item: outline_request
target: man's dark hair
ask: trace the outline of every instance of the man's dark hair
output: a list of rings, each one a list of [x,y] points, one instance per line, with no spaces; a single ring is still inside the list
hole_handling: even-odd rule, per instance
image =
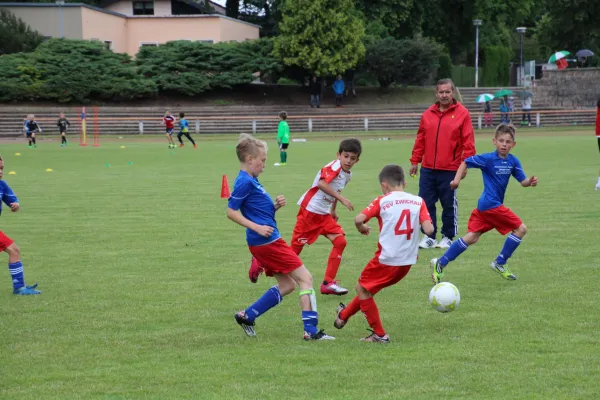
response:
[[[404,172],[402,167],[398,165],[386,165],[382,170],[379,175],[379,179],[380,183],[386,182],[391,186],[397,187],[403,185],[405,182],[405,177]]]
[[[184,118],[185,117],[185,113],[184,112],[180,112],[179,115],[180,118]]]
[[[345,152],[354,153],[359,157],[362,151],[362,148],[361,143],[358,139],[352,138],[348,138],[350,139],[345,139],[340,142],[338,153],[339,153]]]

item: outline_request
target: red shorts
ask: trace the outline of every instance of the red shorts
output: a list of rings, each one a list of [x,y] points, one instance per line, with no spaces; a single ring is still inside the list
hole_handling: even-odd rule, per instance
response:
[[[5,250],[14,243],[14,241],[3,233],[4,232],[0,231],[0,251],[4,251]]]
[[[473,210],[468,222],[468,232],[479,232],[484,233],[495,228],[500,234],[504,235],[516,229],[522,224],[522,220],[508,208],[503,205],[486,211]]]
[[[359,284],[370,293],[374,294],[384,288],[395,284],[404,278],[409,271],[411,267],[410,265],[404,266],[390,266],[381,264],[377,258],[373,258],[367,265],[362,272],[359,278]]]
[[[331,234],[344,235],[344,232],[342,228],[334,219],[330,214],[321,215],[309,211],[302,207],[300,207],[297,217],[296,224],[293,231],[292,244],[299,244],[301,245],[314,243],[320,235],[326,235]]]
[[[267,276],[273,276],[276,274],[287,274],[302,266],[304,264],[284,240],[281,238],[273,242],[265,245],[255,246],[249,246],[249,249],[252,254],[264,269]]]

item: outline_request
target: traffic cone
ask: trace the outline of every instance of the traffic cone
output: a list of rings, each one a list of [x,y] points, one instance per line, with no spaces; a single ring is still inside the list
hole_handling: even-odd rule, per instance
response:
[[[221,197],[223,199],[228,199],[230,196],[230,192],[227,177],[228,176],[224,175],[222,177]]]

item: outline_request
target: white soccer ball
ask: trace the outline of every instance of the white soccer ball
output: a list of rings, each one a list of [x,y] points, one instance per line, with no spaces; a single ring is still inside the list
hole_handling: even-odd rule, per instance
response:
[[[460,294],[456,286],[448,282],[441,282],[432,288],[429,295],[429,301],[433,308],[442,313],[450,312],[457,309],[460,303]]]

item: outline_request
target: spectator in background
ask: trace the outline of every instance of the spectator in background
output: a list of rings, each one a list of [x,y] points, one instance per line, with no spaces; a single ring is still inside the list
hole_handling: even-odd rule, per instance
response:
[[[501,119],[500,123],[504,123],[508,124],[509,123],[508,110],[507,102],[503,99],[500,103],[500,109],[499,107],[501,118]]]
[[[336,108],[338,108],[342,107],[342,102],[345,89],[345,85],[341,75],[338,74],[333,84],[333,90],[336,96],[336,100],[335,102]]]
[[[422,248],[449,248],[453,238],[457,235],[458,221],[458,205],[455,192],[450,185],[460,165],[466,158],[475,155],[474,133],[471,118],[468,110],[454,98],[455,94],[455,87],[451,79],[443,79],[437,82],[436,89],[437,102],[427,109],[422,115],[411,157],[410,175],[414,177],[418,172],[418,164],[422,163],[419,185],[419,196],[423,198],[433,222],[434,230],[431,236],[425,235],[418,246]],[[436,206],[438,199],[442,206],[442,238],[438,244],[436,238],[437,227]]]
[[[311,108],[320,108],[321,82],[318,81],[316,76],[313,75],[311,80],[309,84],[310,102]]]
[[[597,107],[596,124],[595,131],[598,143],[599,150],[600,152],[600,98],[599,98],[597,103]],[[597,182],[595,188],[595,190],[600,190],[600,171],[599,169],[599,174]]]
[[[493,127],[493,120],[492,107],[490,102],[486,101],[484,105],[484,128],[488,127]]]
[[[528,126],[531,126],[531,114],[532,100],[531,96],[521,100],[522,108],[522,117],[521,126],[524,126],[526,123],[526,116],[528,120]]]
[[[356,97],[355,86],[355,71],[354,69],[350,69],[346,71],[345,76],[345,96],[347,96],[351,93],[354,97]]]

